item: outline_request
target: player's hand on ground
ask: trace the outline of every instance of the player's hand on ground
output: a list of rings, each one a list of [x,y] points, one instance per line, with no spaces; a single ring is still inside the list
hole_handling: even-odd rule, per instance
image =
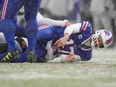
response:
[[[58,47],[56,48],[63,47],[66,45],[68,39],[65,37],[64,37],[60,38],[60,39],[56,41],[54,45]]]
[[[65,62],[72,62],[75,57],[74,54],[72,54],[68,55],[65,59]]]

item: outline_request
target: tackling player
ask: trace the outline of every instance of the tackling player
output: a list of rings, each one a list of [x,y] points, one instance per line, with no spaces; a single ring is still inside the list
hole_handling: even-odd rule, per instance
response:
[[[36,40],[38,25],[36,20],[37,12],[38,12],[41,0],[3,0],[1,16],[1,20],[0,27],[1,31],[4,33],[5,39],[7,43],[8,47],[8,54],[7,53],[6,57],[9,55],[12,55],[15,59],[19,57],[18,52],[15,48],[15,40],[14,36],[15,38],[16,25],[15,25],[13,20],[15,17],[17,13],[20,9],[23,5],[24,6],[25,12],[26,27],[25,28],[25,34],[28,40],[28,47],[25,52],[26,53],[22,54],[25,58],[26,56],[31,63],[35,57],[36,57],[34,53],[35,43],[36,45]]]

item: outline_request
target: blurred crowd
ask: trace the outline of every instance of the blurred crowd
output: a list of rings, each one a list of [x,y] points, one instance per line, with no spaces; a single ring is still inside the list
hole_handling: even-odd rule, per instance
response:
[[[67,19],[71,21],[73,23],[80,22],[84,20],[90,21],[93,25],[93,29],[96,30],[105,28],[106,29],[110,30],[113,34],[114,38],[114,42],[113,45],[115,45],[116,43],[116,0],[42,0],[40,11],[41,14],[46,17],[58,20],[60,19],[62,20]]]

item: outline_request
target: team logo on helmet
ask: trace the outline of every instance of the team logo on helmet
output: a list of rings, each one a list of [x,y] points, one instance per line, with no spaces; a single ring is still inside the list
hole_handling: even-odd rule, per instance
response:
[[[110,36],[110,32],[106,30],[104,30],[105,34],[108,36]]]
[[[78,39],[82,39],[82,35],[80,35],[79,34]]]

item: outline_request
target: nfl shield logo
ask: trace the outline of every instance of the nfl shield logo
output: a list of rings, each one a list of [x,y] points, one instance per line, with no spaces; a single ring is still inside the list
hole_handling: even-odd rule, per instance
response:
[[[78,39],[82,39],[82,35],[80,35],[79,34]]]

